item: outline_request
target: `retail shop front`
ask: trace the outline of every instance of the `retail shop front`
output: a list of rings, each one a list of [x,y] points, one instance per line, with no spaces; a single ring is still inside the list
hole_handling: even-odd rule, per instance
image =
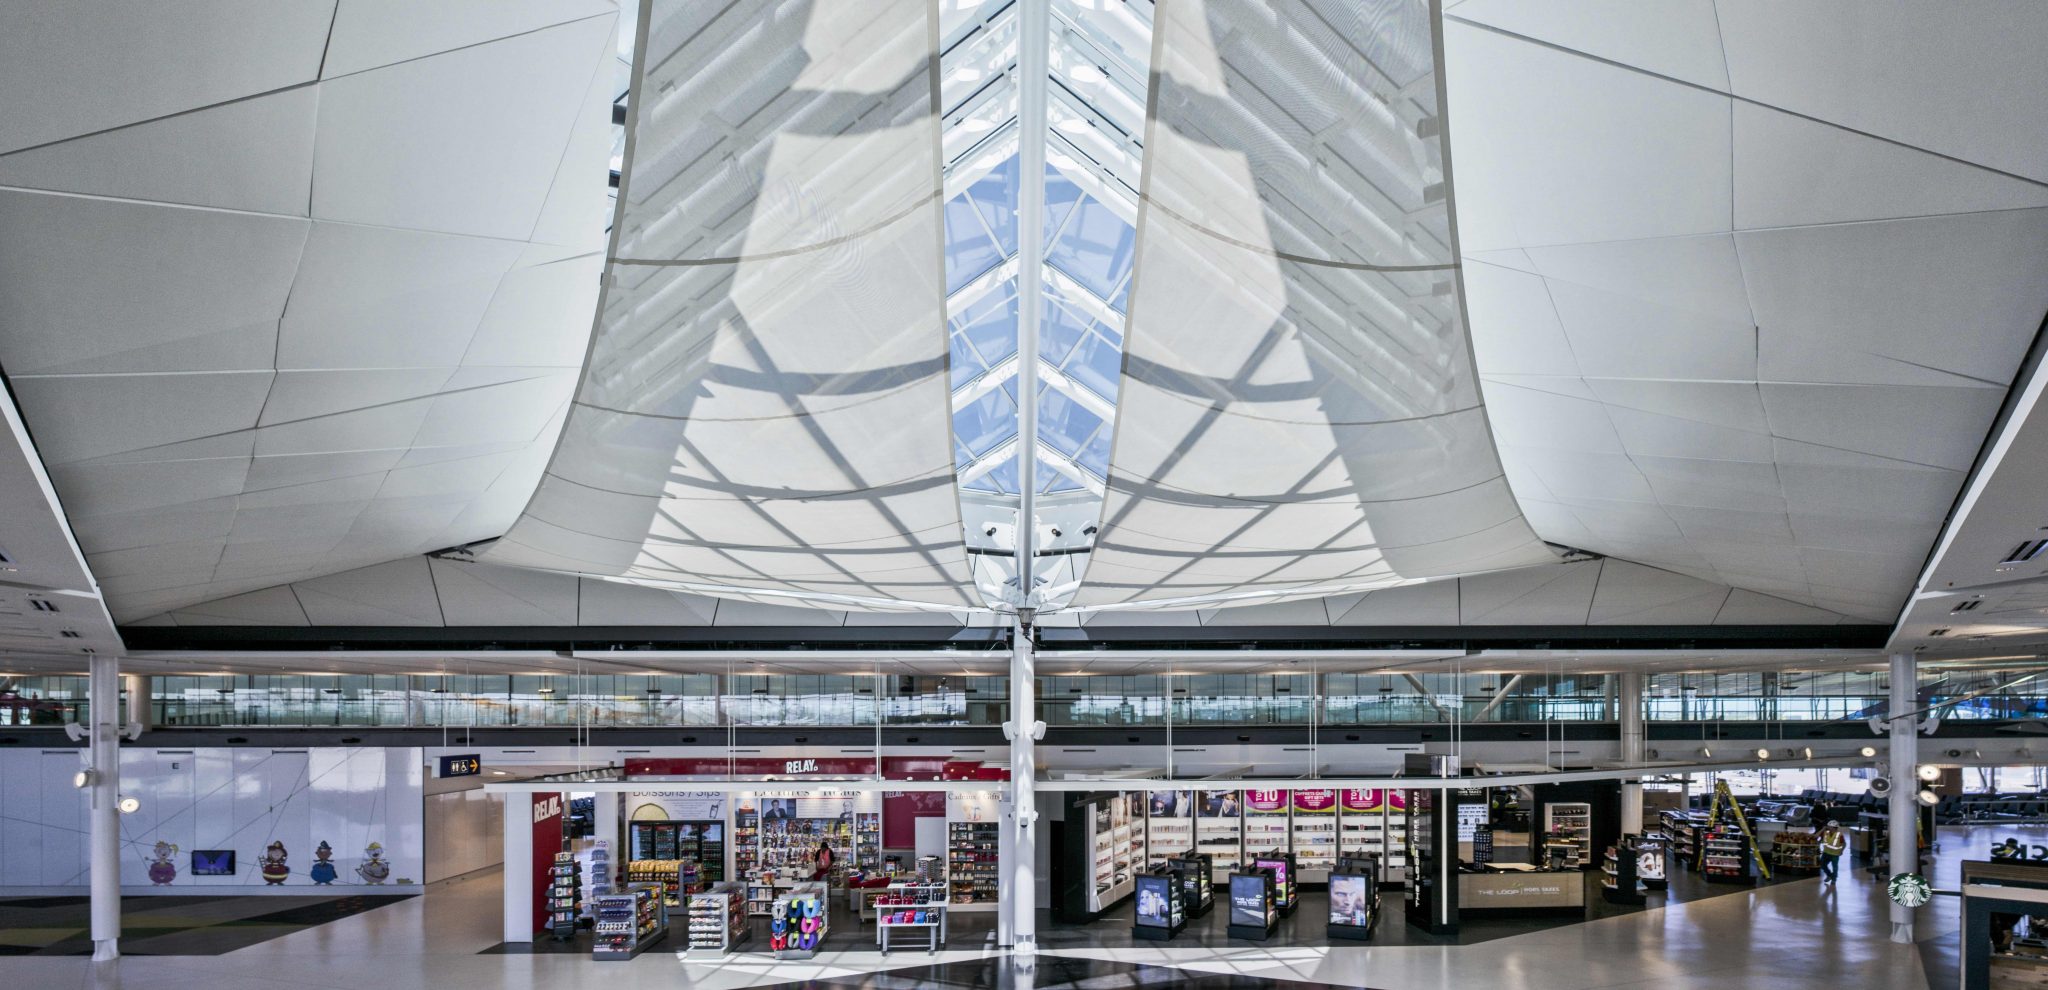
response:
[[[837,924],[861,927],[879,947],[942,946],[953,914],[995,911],[1002,770],[972,762],[927,758],[816,757],[628,760],[621,771],[493,786],[525,794],[514,806],[532,808],[529,816],[507,814],[504,938],[507,944],[589,953],[596,959],[629,959],[655,945],[678,951],[728,952],[747,947],[795,957],[818,951]],[[564,826],[579,794],[591,795],[587,827]]]

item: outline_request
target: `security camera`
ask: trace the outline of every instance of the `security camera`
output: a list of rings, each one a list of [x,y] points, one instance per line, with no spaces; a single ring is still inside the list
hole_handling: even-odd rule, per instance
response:
[[[1062,530],[1057,526],[1052,526],[1050,529],[1050,535],[1055,538],[1059,538],[1063,535]]]
[[[1099,527],[1091,524],[1082,531],[1082,535],[1087,536],[1093,536],[1099,531]]]
[[[993,537],[997,531],[997,527],[993,524],[989,524],[984,530],[985,536]]]

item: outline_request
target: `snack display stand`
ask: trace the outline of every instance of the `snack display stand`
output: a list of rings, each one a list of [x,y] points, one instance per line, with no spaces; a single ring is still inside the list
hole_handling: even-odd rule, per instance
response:
[[[770,947],[778,959],[810,959],[822,945],[829,929],[829,888],[825,882],[806,882],[792,886],[788,892],[775,899],[770,910]]]
[[[593,960],[630,960],[666,935],[667,919],[662,887],[658,884],[631,884],[624,892],[594,898],[594,936]]]
[[[925,936],[924,947],[928,953],[933,952],[946,940],[948,907],[945,885],[893,885],[883,890],[875,902],[877,917],[876,942],[884,956],[893,946],[894,939],[902,936],[896,933]]]
[[[717,952],[729,952],[752,933],[745,908],[745,887],[736,881],[714,884],[707,892],[690,895],[687,900],[687,949]]]

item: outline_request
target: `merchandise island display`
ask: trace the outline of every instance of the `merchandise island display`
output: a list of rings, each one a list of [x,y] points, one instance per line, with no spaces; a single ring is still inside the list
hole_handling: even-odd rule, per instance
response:
[[[933,952],[945,942],[949,909],[946,887],[942,885],[892,884],[875,899],[877,924],[876,939],[879,950],[886,955],[894,945],[895,939],[907,936],[923,936],[927,953]]]
[[[690,895],[688,899],[687,949],[721,953],[730,951],[752,933],[745,909],[745,886],[736,882],[723,882],[712,885],[707,891]]]
[[[822,944],[829,930],[829,888],[824,882],[805,882],[792,887],[789,892],[776,898],[770,910],[770,947],[778,959],[790,958],[803,959],[813,957]]]
[[[1136,877],[1135,907],[1132,934],[1134,938],[1153,940],[1167,940],[1179,934],[1185,928],[1188,916],[1183,885],[1178,875],[1170,872],[1142,873]]]
[[[593,958],[599,960],[629,960],[666,936],[668,923],[662,888],[655,884],[629,884],[624,892],[593,898],[594,930]]]
[[[1227,931],[1229,937],[1263,941],[1269,938],[1277,924],[1278,912],[1275,900],[1274,879],[1270,871],[1256,870],[1232,874],[1229,881],[1229,909]]]
[[[1331,874],[1328,881],[1330,898],[1327,937],[1334,939],[1368,940],[1379,915],[1379,891],[1376,870],[1347,872],[1340,868]]]

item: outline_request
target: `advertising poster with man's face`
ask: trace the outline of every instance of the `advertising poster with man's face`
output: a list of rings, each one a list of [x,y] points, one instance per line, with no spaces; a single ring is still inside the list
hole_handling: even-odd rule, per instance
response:
[[[1363,927],[1369,923],[1370,890],[1367,886],[1367,878],[1360,876],[1333,875],[1329,881],[1330,905],[1329,923],[1333,925],[1351,925]]]

